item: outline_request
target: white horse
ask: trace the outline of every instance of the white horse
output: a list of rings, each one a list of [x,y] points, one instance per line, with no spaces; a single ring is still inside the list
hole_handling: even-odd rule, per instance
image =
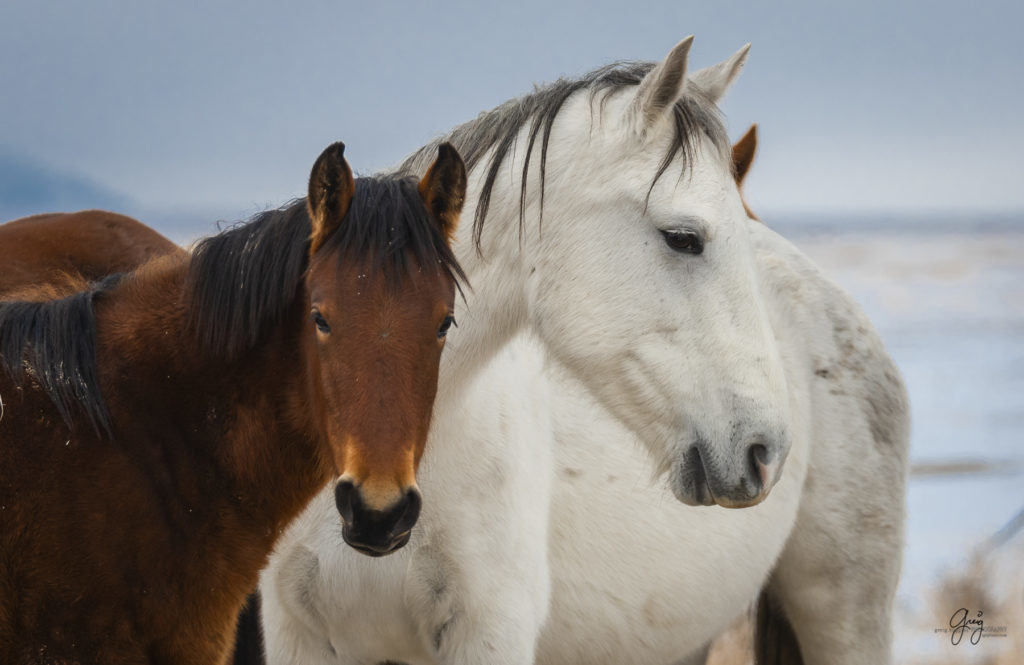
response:
[[[425,499],[420,521],[405,549],[375,560],[347,547],[330,487],[285,534],[260,582],[268,663],[315,663],[648,663],[699,662],[709,642],[766,587],[761,636],[785,635],[787,614],[805,663],[888,663],[891,605],[899,570],[907,444],[906,399],[898,373],[863,314],[792,246],[765,227],[748,222],[730,168],[728,144],[713,107],[743,65],[747,50],[686,79],[687,38],[661,64],[618,66],[542,88],[458,128],[450,136],[471,168],[467,210],[475,209],[480,253],[465,239],[460,254],[472,285],[445,352],[431,436],[416,478]],[[429,145],[406,164],[422,170]],[[668,488],[652,480],[667,472]]]

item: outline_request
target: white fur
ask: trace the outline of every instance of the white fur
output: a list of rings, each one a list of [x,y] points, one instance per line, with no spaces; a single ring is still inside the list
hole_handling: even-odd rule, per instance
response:
[[[519,162],[499,173],[481,259],[464,245],[459,252],[474,288],[445,354],[431,435],[417,476],[425,507],[407,547],[381,560],[366,557],[345,546],[331,491],[324,492],[283,537],[262,578],[263,617],[269,664],[472,663],[672,663],[697,653],[747,606],[766,582],[793,619],[807,663],[888,663],[889,616],[899,565],[906,458],[905,398],[898,376],[863,314],[794,248],[767,228],[747,221],[724,156],[708,143],[686,177],[667,173],[656,186],[646,215],[642,200],[664,148],[656,133],[634,133],[627,96],[612,97],[591,133],[589,104],[579,95],[569,100],[552,133],[543,236],[536,231],[536,201],[530,201],[522,252],[517,241]],[[687,507],[677,502],[659,473],[671,468],[697,429],[724,448],[736,426],[781,433],[789,450],[775,487],[761,504],[744,510]],[[666,248],[657,229],[679,223],[704,225],[710,236],[704,256],[682,258]],[[467,210],[473,210],[482,174],[473,172]]]
[[[738,76],[746,61],[751,45],[747,43],[727,60],[694,72],[690,77],[691,81],[706,92],[716,103],[721,101],[729,87]]]

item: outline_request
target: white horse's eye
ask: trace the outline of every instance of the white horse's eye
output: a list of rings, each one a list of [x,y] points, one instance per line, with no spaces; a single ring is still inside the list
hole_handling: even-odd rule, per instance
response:
[[[704,246],[703,238],[697,232],[688,230],[662,230],[661,232],[668,247],[675,251],[689,254],[698,255],[702,253]]]

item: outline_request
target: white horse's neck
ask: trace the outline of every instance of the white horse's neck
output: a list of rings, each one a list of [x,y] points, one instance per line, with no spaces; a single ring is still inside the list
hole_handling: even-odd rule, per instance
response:
[[[496,355],[527,323],[526,280],[530,271],[525,262],[519,234],[519,199],[518,180],[509,175],[522,166],[516,159],[513,166],[503,166],[491,192],[490,203],[479,252],[473,240],[473,222],[479,202],[488,160],[484,159],[469,174],[467,197],[455,245],[455,252],[468,278],[468,284],[463,287],[464,298],[457,298],[455,315],[458,327],[449,334],[441,364],[438,399],[451,394],[454,386],[468,381]]]

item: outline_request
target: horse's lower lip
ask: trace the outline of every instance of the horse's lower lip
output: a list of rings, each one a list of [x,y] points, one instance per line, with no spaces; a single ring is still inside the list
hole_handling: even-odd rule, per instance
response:
[[[394,550],[381,551],[357,545],[352,543],[348,543],[349,546],[362,554],[373,557],[383,557],[390,553]]]
[[[411,531],[407,531],[394,539],[384,548],[371,547],[351,540],[348,536],[347,531],[347,526],[342,531],[343,538],[348,545],[362,554],[373,557],[382,557],[391,554],[405,546],[408,542],[411,536]]]

